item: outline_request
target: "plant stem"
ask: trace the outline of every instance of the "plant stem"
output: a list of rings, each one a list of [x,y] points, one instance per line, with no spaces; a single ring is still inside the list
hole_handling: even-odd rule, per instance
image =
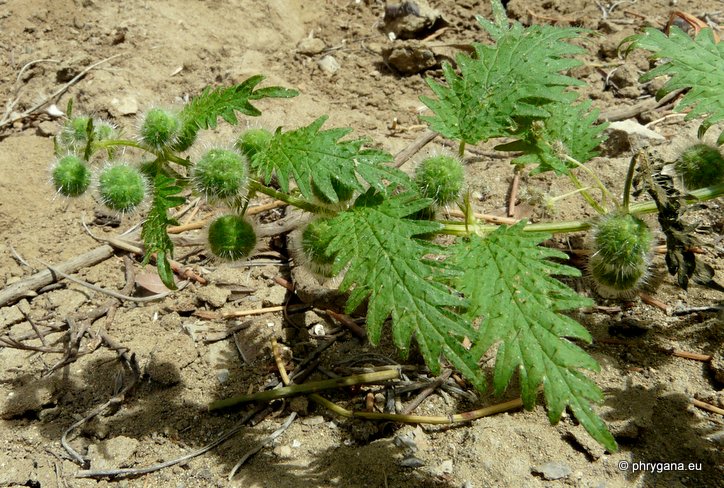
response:
[[[402,423],[448,424],[475,420],[480,418],[523,407],[523,403],[521,399],[517,399],[491,406],[467,412],[446,416],[430,416],[397,414],[391,413],[368,412],[354,411],[343,408],[317,394],[312,394],[309,398],[337,414],[343,417],[350,418],[362,418],[372,420],[384,420]]]
[[[459,144],[458,155],[460,159],[463,159],[464,157],[465,149],[466,145],[465,141],[463,141],[461,140]]]
[[[586,191],[584,187],[573,173],[569,172],[568,174],[569,178],[580,192],[581,195],[594,210],[603,216],[606,212],[605,209]]]
[[[633,178],[635,168],[638,161],[638,157],[643,153],[640,152],[633,156],[630,161],[625,182],[624,189],[622,206],[625,213],[628,213],[629,210],[630,194]]]
[[[254,401],[267,401],[301,394],[354,385],[376,383],[400,378],[400,373],[399,369],[394,369],[371,373],[367,373],[332,379],[305,383],[297,385],[296,384],[248,395],[239,395],[210,403],[208,407],[209,412],[238,405],[242,403],[246,403]]]
[[[592,224],[590,221],[580,220],[573,220],[575,221],[552,222],[529,224],[524,227],[524,231],[529,232],[562,233],[567,233],[584,231],[590,228]],[[700,189],[693,191],[686,195],[685,199],[687,204],[692,204],[713,199],[719,197],[724,196],[724,182],[716,185]],[[657,212],[657,207],[653,200],[629,205],[629,213],[636,215],[648,214]],[[452,235],[463,236],[469,235],[471,232],[465,229],[470,227],[465,223],[449,223],[441,222],[444,227],[441,231],[441,233]],[[488,233],[495,230],[500,226],[489,224],[481,224],[476,227],[477,233],[482,234]]]
[[[565,160],[573,164],[577,167],[580,168],[589,174],[589,176],[593,179],[597,186],[601,191],[604,204],[607,198],[615,200],[609,190],[592,170],[574,158],[570,156],[566,155]]]
[[[249,191],[252,192],[254,191],[265,194],[293,206],[312,213],[321,213],[326,210],[305,200],[288,195],[285,193],[280,192],[254,181],[249,181]]]
[[[133,140],[113,139],[97,141],[95,143],[98,148],[104,148],[116,146],[122,146],[131,147],[143,150],[147,152],[150,152],[147,147]]]

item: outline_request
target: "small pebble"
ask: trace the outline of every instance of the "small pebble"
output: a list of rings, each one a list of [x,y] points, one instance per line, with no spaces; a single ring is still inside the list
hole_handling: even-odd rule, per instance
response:
[[[336,58],[330,55],[326,55],[320,59],[317,63],[320,69],[326,74],[331,75],[337,72],[341,67],[339,63]]]
[[[541,474],[545,480],[556,480],[566,478],[571,475],[572,471],[569,466],[563,463],[552,462],[548,462],[538,467],[534,467],[532,472]]]
[[[411,468],[418,468],[424,466],[424,462],[418,458],[414,457],[415,456],[411,456],[404,459],[400,462],[400,466],[402,467]]]

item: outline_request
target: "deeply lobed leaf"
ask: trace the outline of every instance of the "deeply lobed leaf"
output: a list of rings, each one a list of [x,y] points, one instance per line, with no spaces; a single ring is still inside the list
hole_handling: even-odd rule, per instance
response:
[[[690,89],[675,108],[679,111],[690,107],[686,119],[703,116],[704,120],[700,128],[700,136],[712,125],[724,119],[724,43],[717,43],[711,29],[704,29],[693,39],[678,27],[672,26],[668,36],[656,28],[647,28],[643,34],[632,36],[624,40],[628,50],[639,48],[651,51],[653,58],[663,60],[657,67],[644,74],[641,78],[642,83],[658,76],[667,75],[671,77],[656,96],[659,98],[675,90],[686,88]],[[724,143],[724,130],[719,134],[719,144]]]
[[[176,184],[175,180],[159,172],[153,179],[154,195],[150,210],[143,225],[141,234],[144,242],[145,251],[144,264],[149,261],[152,254],[156,253],[157,269],[164,284],[170,289],[175,289],[174,277],[168,259],[173,254],[173,243],[167,233],[167,226],[173,223],[168,217],[168,209],[175,207],[184,203],[185,199],[177,194],[182,190]]]
[[[547,118],[550,114],[546,105],[553,103],[571,103],[577,96],[565,89],[571,86],[583,83],[561,73],[582,63],[566,56],[579,53],[582,49],[565,41],[580,35],[580,29],[545,26],[532,26],[526,28],[517,23],[507,26],[494,24],[479,19],[484,28],[488,30],[496,41],[495,47],[474,42],[475,56],[460,55],[456,58],[459,74],[448,64],[443,65],[445,84],[429,79],[428,84],[437,98],[421,97],[422,101],[434,112],[434,116],[422,117],[432,129],[447,137],[473,144],[495,137],[505,136],[515,129],[519,118]]]
[[[249,101],[265,98],[290,98],[298,95],[298,91],[275,86],[255,90],[256,86],[265,78],[261,74],[251,77],[239,84],[229,87],[205,88],[201,94],[193,98],[186,104],[181,112],[181,116],[183,123],[181,141],[182,145],[178,150],[185,150],[193,141],[199,129],[215,129],[219,116],[232,125],[238,124],[236,111],[248,116],[258,116],[262,113]]]
[[[440,369],[440,359],[444,356],[480,389],[485,381],[477,364],[479,358],[471,354],[463,345],[465,338],[470,338],[475,332],[470,322],[450,310],[463,306],[463,300],[441,281],[451,279],[455,271],[426,256],[444,253],[444,249],[413,237],[441,229],[439,223],[404,218],[430,205],[430,199],[422,199],[414,193],[403,193],[387,198],[371,189],[356,200],[354,207],[331,219],[328,252],[336,255],[334,267],[335,272],[348,267],[340,289],[351,292],[347,307],[351,311],[368,297],[367,328],[370,341],[374,344],[379,342],[383,325],[391,316],[393,342],[406,355],[414,335],[427,365],[436,374]]]
[[[590,334],[579,323],[559,312],[592,304],[590,300],[580,296],[552,275],[576,276],[581,273],[574,268],[553,262],[550,258],[564,258],[566,254],[537,245],[547,237],[523,232],[524,222],[508,228],[501,227],[484,239],[475,235],[456,244],[451,251],[454,265],[464,271],[456,278],[456,288],[464,294],[468,301],[468,316],[470,320],[481,318],[482,322],[473,340],[472,356],[482,355],[495,344],[499,342],[494,373],[494,386],[498,393],[505,389],[516,370],[520,372],[522,396],[526,408],[533,408],[538,387],[542,384],[550,420],[554,423],[558,421],[564,408],[568,405],[581,423],[594,438],[612,452],[616,449],[616,443],[603,422],[593,411],[590,404],[602,401],[602,393],[595,383],[580,372],[580,368],[598,371],[598,364],[586,353],[566,338],[577,339],[590,342]]]
[[[590,110],[591,103],[588,101],[578,105],[564,104],[551,104],[547,106],[550,116],[546,119],[519,124],[519,129],[513,134],[520,139],[512,142],[496,146],[496,150],[511,151],[521,151],[526,153],[512,161],[518,164],[538,164],[532,174],[553,171],[557,174],[565,174],[576,165],[565,156],[572,158],[581,163],[585,163],[598,154],[596,148],[603,140],[602,134],[608,124],[597,124],[598,110]]]
[[[386,189],[385,180],[407,188],[411,186],[409,178],[402,172],[385,164],[392,160],[392,156],[383,151],[364,147],[366,139],[340,140],[352,131],[346,128],[320,129],[328,117],[322,116],[307,126],[295,130],[284,132],[279,128],[266,148],[252,158],[251,163],[252,168],[264,177],[268,185],[275,173],[283,191],[288,192],[290,178],[294,179],[299,189],[306,199],[312,196],[312,180],[326,198],[333,202],[338,202],[337,194],[332,185],[333,180],[357,191],[364,191],[358,175],[372,187],[380,191]]]

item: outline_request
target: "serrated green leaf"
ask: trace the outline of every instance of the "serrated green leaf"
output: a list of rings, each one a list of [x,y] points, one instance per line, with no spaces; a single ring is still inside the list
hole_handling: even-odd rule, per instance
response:
[[[538,164],[532,174],[553,171],[558,175],[565,174],[576,165],[564,157],[570,157],[584,164],[599,153],[595,149],[603,140],[602,134],[608,124],[597,124],[598,110],[590,110],[591,103],[588,101],[578,105],[562,104],[551,104],[547,106],[551,116],[546,119],[521,122],[513,135],[520,139],[512,142],[496,146],[495,150],[508,151],[521,151],[526,153],[512,161],[517,164]]]
[[[639,79],[643,82],[648,81],[658,76],[667,75],[671,77],[657,94],[659,98],[675,90],[686,88],[690,89],[677,105],[675,110],[681,111],[687,108],[691,109],[685,120],[703,116],[702,132],[712,125],[724,119],[724,47],[724,43],[717,43],[711,29],[703,29],[694,39],[676,26],[672,26],[668,36],[657,29],[647,28],[643,34],[628,37],[622,44],[628,44],[626,51],[639,48],[653,52],[652,58],[663,60],[660,65],[646,73]],[[719,140],[724,139],[724,130],[719,134]]]
[[[439,372],[441,356],[446,358],[480,389],[484,383],[476,357],[463,347],[463,340],[475,333],[470,323],[447,309],[463,306],[463,300],[440,281],[453,277],[454,271],[426,257],[431,254],[442,254],[445,250],[426,241],[418,240],[413,236],[438,231],[442,226],[437,222],[409,220],[405,217],[430,205],[431,201],[410,192],[387,197],[371,189],[358,198],[353,207],[330,220],[328,253],[337,253],[334,266],[335,273],[348,267],[340,288],[343,292],[353,289],[346,308],[352,310],[368,297],[367,328],[369,339],[374,344],[379,342],[383,325],[388,318],[392,319],[392,336],[395,344],[405,355],[414,336],[428,367],[435,373]]]
[[[311,198],[312,193],[311,184],[313,179],[322,194],[334,203],[338,200],[332,184],[333,180],[358,191],[365,189],[359,180],[358,175],[375,189],[382,191],[386,188],[385,180],[404,187],[412,187],[409,177],[402,172],[385,164],[392,161],[392,156],[383,151],[363,147],[367,141],[363,139],[340,140],[352,131],[347,128],[320,129],[328,117],[323,115],[308,126],[285,132],[278,129],[269,143],[251,162],[252,168],[264,177],[267,185],[275,173],[283,191],[288,192],[289,182],[292,177],[305,198]]]
[[[186,199],[177,195],[181,190],[174,179],[159,172],[153,179],[154,195],[150,210],[144,223],[141,234],[145,249],[144,264],[148,263],[152,254],[157,253],[157,267],[159,275],[165,285],[170,289],[176,289],[173,277],[167,257],[173,254],[173,244],[167,232],[167,228],[172,222],[168,215],[168,209],[175,207],[184,203]]]
[[[168,259],[165,252],[159,250],[156,254],[157,269],[159,277],[166,287],[172,290],[176,290],[178,288],[176,286],[172,268]]]
[[[262,113],[249,101],[265,98],[290,98],[298,95],[297,91],[276,86],[254,89],[265,78],[261,74],[251,77],[239,84],[229,87],[206,87],[201,94],[191,99],[189,103],[185,105],[181,112],[181,118],[183,123],[182,132],[184,140],[192,140],[199,129],[215,129],[219,116],[232,125],[238,124],[235,111],[248,116],[258,116]]]
[[[421,97],[422,101],[434,112],[434,116],[422,117],[432,129],[447,137],[473,144],[490,138],[508,135],[516,126],[516,119],[522,117],[545,118],[549,116],[547,105],[554,102],[571,103],[576,97],[575,93],[566,91],[567,87],[583,83],[561,73],[582,63],[566,56],[583,52],[582,48],[564,41],[580,35],[581,29],[546,26],[523,27],[517,22],[507,27],[478,19],[496,41],[495,47],[474,42],[475,56],[459,55],[456,60],[459,74],[448,64],[443,64],[444,84],[428,79],[428,84],[437,98]]]
[[[538,387],[542,384],[551,423],[557,422],[564,408],[568,405],[581,423],[594,438],[612,452],[616,449],[616,443],[602,421],[593,411],[590,404],[602,401],[602,393],[595,383],[580,372],[581,368],[596,371],[600,369],[594,359],[566,338],[571,338],[590,342],[591,338],[587,330],[571,318],[561,314],[563,310],[591,305],[592,301],[581,296],[556,279],[553,275],[576,276],[581,273],[574,268],[553,262],[552,258],[566,258],[564,253],[537,245],[548,236],[523,233],[524,222],[511,227],[501,227],[484,239],[475,235],[456,244],[452,249],[452,259],[455,266],[465,271],[456,280],[456,288],[465,294],[469,305],[468,314],[470,319],[481,318],[482,322],[473,341],[472,356],[481,355],[495,344],[499,343],[494,374],[494,388],[499,394],[506,388],[513,373],[519,370],[523,404],[529,409],[534,406]]]

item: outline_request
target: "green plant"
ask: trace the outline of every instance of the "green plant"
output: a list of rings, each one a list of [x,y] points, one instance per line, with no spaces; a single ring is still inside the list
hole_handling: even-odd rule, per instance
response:
[[[658,201],[628,205],[636,159],[632,163],[621,203],[616,202],[608,190],[585,165],[594,155],[606,124],[596,124],[596,112],[586,103],[575,104],[576,94],[568,88],[581,83],[564,73],[581,62],[568,57],[582,50],[566,41],[584,33],[578,29],[510,24],[499,2],[494,2],[495,22],[478,19],[494,40],[494,45],[474,44],[476,56],[459,55],[456,70],[450,65],[443,66],[444,82],[428,80],[435,97],[422,97],[434,115],[424,118],[434,130],[459,142],[462,156],[465,145],[500,137],[515,139],[497,148],[524,153],[512,162],[520,167],[535,165],[534,172],[551,172],[569,178],[576,190],[601,217],[588,222],[519,223],[510,227],[479,224],[470,211],[469,197],[461,198],[464,186],[461,162],[443,155],[423,162],[414,179],[390,164],[394,158],[365,139],[348,138],[350,128],[323,129],[326,115],[301,128],[269,132],[255,128],[236,138],[237,151],[213,149],[196,161],[182,153],[192,146],[200,129],[214,129],[219,117],[236,125],[236,111],[251,117],[260,113],[250,102],[261,98],[291,98],[297,92],[279,87],[256,88],[263,78],[258,75],[230,88],[207,88],[179,111],[180,130],[173,137],[132,140],[95,138],[88,121],[83,163],[90,164],[94,154],[122,145],[146,152],[147,159],[141,166],[152,196],[142,233],[147,261],[155,252],[160,278],[171,288],[175,287],[168,259],[174,248],[166,228],[173,223],[167,212],[186,201],[181,192],[188,187],[225,200],[232,212],[212,222],[208,234],[212,253],[227,259],[245,258],[253,251],[258,238],[245,215],[246,195],[265,194],[316,216],[296,236],[299,261],[327,276],[342,274],[339,289],[349,294],[346,307],[350,313],[366,301],[368,337],[373,344],[379,343],[385,325],[389,320],[393,342],[406,357],[414,340],[431,372],[438,373],[444,360],[455,366],[480,391],[488,384],[479,363],[491,346],[498,345],[492,383],[499,394],[518,370],[524,406],[532,409],[541,386],[551,422],[556,422],[567,407],[596,440],[613,452],[617,443],[591,405],[604,399],[601,390],[582,371],[597,371],[599,366],[577,343],[591,342],[590,333],[566,313],[592,303],[557,278],[580,276],[580,271],[563,263],[565,253],[538,245],[554,233],[593,229],[598,253],[607,262],[592,265],[600,280],[619,290],[634,288],[643,276],[651,233],[636,215],[657,210]],[[467,215],[464,223],[417,219],[432,207],[459,202]],[[724,193],[724,184],[694,191],[689,198],[714,198]],[[443,246],[423,237],[441,233],[458,236],[453,245]],[[602,194],[597,200],[579,180],[583,171]]]
[[[210,225],[208,231],[208,240],[211,251],[218,257],[223,259],[232,261],[246,258],[251,254],[257,243],[257,236],[252,224],[241,215],[229,214],[215,219]]]
[[[712,183],[724,181],[724,158],[718,148],[702,143],[698,143],[688,147],[679,155],[674,164],[676,172],[682,179],[685,187],[690,190],[693,190],[705,187]]]
[[[84,161],[77,156],[70,154],[58,158],[51,170],[53,184],[56,190],[61,194],[70,197],[74,197],[82,195],[88,188],[91,182],[91,174],[90,170]]]
[[[146,182],[141,172],[137,169],[129,165],[121,163],[110,166],[103,169],[98,178],[98,182],[99,192],[102,202],[111,209],[120,212],[129,212],[134,210],[144,199],[146,195]]]

